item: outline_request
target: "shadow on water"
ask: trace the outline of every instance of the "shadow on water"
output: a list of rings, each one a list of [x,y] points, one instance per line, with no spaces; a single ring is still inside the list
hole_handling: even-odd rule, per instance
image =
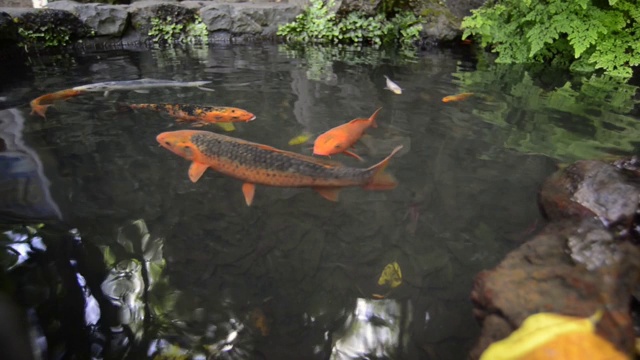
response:
[[[307,48],[303,51],[268,45],[214,45],[203,47],[74,54],[55,67],[33,62],[28,77],[16,80],[0,94],[7,103],[20,105],[2,110],[0,166],[3,265],[1,310],[19,306],[24,317],[4,322],[5,330],[27,326],[15,350],[29,355],[29,341],[37,358],[352,359],[463,359],[477,333],[469,296],[475,274],[496,264],[542,223],[535,201],[538,188],[559,161],[636,152],[637,119],[626,115],[635,109],[633,86],[614,93],[609,79],[566,79],[566,84],[546,83],[545,72],[488,65],[462,52],[441,50],[405,57],[367,50]],[[253,207],[245,207],[239,181],[208,171],[195,185],[187,179],[188,163],[156,145],[155,137],[159,132],[190,127],[155,112],[122,110],[122,104],[162,102],[236,106],[258,115],[254,122],[238,125],[230,135],[309,155],[311,143],[289,146],[289,140],[305,132],[315,135],[356,117],[367,117],[380,105],[379,128],[367,131],[355,150],[366,162],[340,156],[332,159],[361,168],[383,159],[397,144],[405,147],[391,162],[389,170],[401,183],[394,191],[372,192],[357,188],[343,190],[339,203],[328,202],[309,189],[281,189],[258,186]],[[44,93],[100,81],[146,78],[211,81],[212,93],[194,89],[155,89],[149,92],[115,91],[107,95],[92,93],[54,104],[44,120],[29,114],[28,101]],[[400,84],[404,91],[400,96],[384,89],[384,74]],[[444,104],[441,97],[464,92],[475,93],[468,100]]]

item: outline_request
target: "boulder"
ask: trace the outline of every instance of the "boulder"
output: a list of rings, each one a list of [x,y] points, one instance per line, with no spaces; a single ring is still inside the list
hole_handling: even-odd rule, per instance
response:
[[[152,28],[152,18],[164,19],[169,18],[175,23],[186,23],[195,21],[195,17],[198,13],[194,8],[180,5],[176,3],[161,1],[142,1],[136,2],[129,6],[129,11],[131,18],[132,27],[137,31],[141,39],[145,39]]]
[[[18,38],[18,28],[15,22],[13,21],[11,16],[7,13],[3,11],[0,11],[0,43],[8,42],[15,42]]]
[[[477,359],[489,344],[504,338],[521,325],[528,316],[540,312],[547,312],[580,317],[589,317],[599,310],[604,310],[603,318],[597,323],[597,332],[622,351],[629,352],[633,349],[635,338],[630,308],[630,300],[640,281],[640,250],[629,242],[617,240],[600,221],[594,218],[588,218],[583,220],[571,219],[550,224],[539,234],[511,253],[493,270],[483,271],[476,277],[472,292],[474,315],[482,324],[481,336],[471,353],[471,358]]]
[[[418,14],[420,14],[423,28],[422,35],[423,42],[436,45],[436,44],[450,42],[460,38],[462,34],[460,27],[462,18],[455,16],[451,11],[447,5],[437,1],[427,1],[421,4]]]
[[[121,36],[124,32],[128,19],[128,13],[126,5],[84,4],[73,1],[57,1],[48,4],[47,7],[53,9],[69,11],[94,30],[96,35],[101,36]]]
[[[264,4],[242,3],[225,3],[223,4],[214,4],[204,7],[200,11],[200,16],[210,32],[215,32],[224,31],[234,34],[251,35],[265,37],[274,37],[277,31],[278,26],[293,21],[296,16],[302,12],[300,8],[291,4]]]
[[[638,173],[630,169],[632,162],[619,160],[617,164],[611,164],[600,161],[585,160],[576,162],[557,172],[545,181],[539,195],[539,201],[543,212],[551,221],[567,218],[597,217],[607,226],[619,226],[621,231],[626,231],[632,227],[640,199],[640,188],[638,184]]]
[[[29,9],[5,8],[4,11],[12,17],[12,21],[16,24],[21,34],[20,39],[28,45],[47,46],[64,46],[76,40],[93,36],[93,30],[82,22],[78,17],[67,11],[51,9]]]

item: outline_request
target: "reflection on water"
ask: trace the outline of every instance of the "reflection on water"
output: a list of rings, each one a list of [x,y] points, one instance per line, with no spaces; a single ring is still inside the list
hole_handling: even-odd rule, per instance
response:
[[[410,300],[406,304],[407,310],[399,301],[390,299],[377,300],[358,298],[353,313],[348,316],[344,324],[343,334],[336,339],[332,348],[331,359],[341,360],[352,359],[374,358],[383,359],[400,357],[409,340],[407,334],[412,314]]]
[[[542,223],[535,200],[539,185],[555,168],[557,160],[636,151],[636,141],[621,134],[638,132],[632,116],[634,88],[624,88],[624,96],[610,93],[611,83],[595,78],[551,86],[544,73],[487,65],[455,50],[437,51],[406,57],[360,49],[324,50],[310,47],[300,52],[268,45],[218,45],[66,55],[63,59],[31,58],[28,79],[14,73],[10,89],[0,91],[7,104],[22,104],[1,113],[5,125],[17,119],[25,126],[1,134],[8,172],[3,172],[0,211],[3,215],[0,261],[5,271],[0,289],[23,308],[34,334],[30,341],[43,358],[346,359],[373,358],[420,359],[463,359],[478,332],[468,300],[474,274],[494,265]],[[155,136],[162,131],[190,128],[161,113],[121,110],[126,103],[184,103],[241,107],[257,115],[255,122],[237,125],[232,136],[310,155],[309,145],[288,145],[291,139],[303,133],[317,134],[354,118],[368,116],[381,105],[378,129],[370,129],[355,147],[365,162],[337,155],[331,159],[362,168],[377,162],[399,144],[405,148],[388,166],[400,183],[394,191],[372,192],[357,188],[344,190],[338,203],[329,202],[311,191],[258,186],[253,207],[244,206],[240,181],[209,171],[195,184],[188,180],[188,163],[157,146]],[[47,92],[95,82],[146,77],[185,81],[210,80],[214,93],[190,89],[154,89],[146,93],[119,91],[108,95],[88,94],[54,104],[44,120],[29,115],[28,101]],[[385,90],[385,74],[403,86],[402,96]],[[442,97],[472,91],[477,96],[445,104]],[[386,281],[378,280],[390,264],[393,271]]]

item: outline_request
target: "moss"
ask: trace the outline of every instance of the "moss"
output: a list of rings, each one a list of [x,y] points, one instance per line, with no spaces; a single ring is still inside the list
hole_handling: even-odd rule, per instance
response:
[[[32,13],[27,13],[18,18],[14,18],[13,21],[17,26],[17,30],[19,35],[19,45],[26,49],[30,47],[56,47],[65,46],[78,39],[94,36],[95,32],[76,17],[69,13],[64,11],[52,10],[45,10]]]

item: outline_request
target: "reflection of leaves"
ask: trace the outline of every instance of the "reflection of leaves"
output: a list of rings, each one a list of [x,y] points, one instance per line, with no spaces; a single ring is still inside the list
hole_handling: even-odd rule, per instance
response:
[[[392,288],[396,288],[402,284],[402,273],[399,264],[396,262],[392,262],[394,263],[387,264],[383,270],[380,277],[378,281],[378,285],[388,285]]]
[[[458,72],[453,75],[461,81],[461,91],[472,92],[482,92],[486,94],[504,94],[500,100],[497,95],[494,101],[481,104],[472,112],[485,121],[500,127],[502,131],[494,132],[494,136],[502,137],[506,147],[526,153],[544,154],[565,161],[578,159],[599,157],[609,151],[620,153],[632,153],[640,133],[640,125],[636,119],[625,115],[632,111],[637,102],[634,98],[638,87],[618,81],[614,78],[605,76],[594,76],[587,78],[576,78],[570,81],[565,81],[551,89],[543,88],[534,79],[538,78],[529,71],[537,69],[519,66],[486,65],[485,68],[472,72]]]

